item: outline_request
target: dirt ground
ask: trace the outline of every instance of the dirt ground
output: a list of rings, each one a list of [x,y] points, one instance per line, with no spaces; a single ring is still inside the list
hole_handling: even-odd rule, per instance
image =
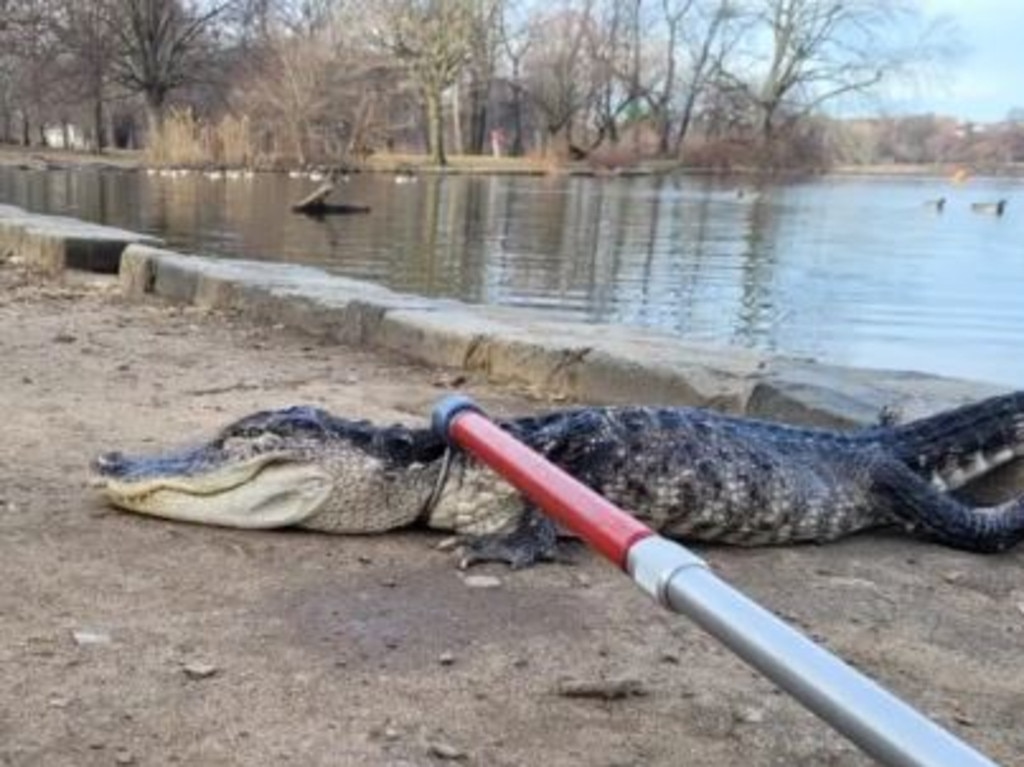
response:
[[[868,762],[856,750],[684,619],[663,612],[609,566],[582,550],[575,565],[546,565],[516,573],[491,565],[472,572],[497,578],[490,588],[467,582],[437,534],[416,531],[361,538],[287,532],[244,532],[175,524],[109,511],[87,486],[88,461],[101,451],[150,449],[196,438],[249,411],[302,402],[379,420],[421,422],[454,376],[218,315],[120,300],[111,284],[87,277],[69,284],[39,281],[8,264],[0,267],[0,720],[0,765],[428,765],[449,762],[482,765],[848,765]],[[703,551],[715,570],[1007,766],[1024,762],[1024,550],[985,559],[894,536],[864,536],[837,545],[750,551],[714,547]],[[459,384],[498,414],[537,408],[545,404],[471,380]],[[598,696],[572,697],[564,693],[575,684]]]

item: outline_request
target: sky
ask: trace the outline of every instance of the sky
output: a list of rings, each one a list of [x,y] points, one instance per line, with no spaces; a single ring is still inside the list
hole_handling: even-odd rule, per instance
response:
[[[1024,108],[1024,0],[922,0],[927,13],[947,15],[955,23],[964,49],[960,57],[945,68],[930,82],[919,87],[917,93],[898,103],[899,111],[926,111],[955,116],[979,122],[992,122],[1004,119],[1012,108]]]

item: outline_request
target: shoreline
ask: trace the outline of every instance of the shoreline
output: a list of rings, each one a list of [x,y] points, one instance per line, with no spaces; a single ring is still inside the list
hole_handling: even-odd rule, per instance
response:
[[[719,408],[734,413],[826,426],[873,423],[883,410],[896,408],[908,418],[1006,390],[1004,386],[905,371],[853,368],[746,349],[683,341],[668,333],[640,327],[586,323],[526,309],[471,304],[395,292],[379,285],[334,275],[315,267],[188,255],[162,249],[159,239],[72,219],[30,213],[14,206],[0,206],[0,257],[14,255],[29,266],[57,277],[69,268],[119,275],[121,294],[135,301],[153,296],[184,305],[242,313],[257,322],[283,325],[317,337],[404,356],[421,364],[479,374],[499,384],[511,383],[568,400],[614,403],[641,401]]]
[[[556,175],[619,177],[677,174],[700,177],[749,179],[762,176],[756,168],[737,167],[726,170],[688,166],[676,160],[651,160],[617,166],[609,163],[578,161],[556,165],[539,158],[524,158],[476,156],[451,156],[449,165],[442,167],[430,165],[425,155],[397,154],[376,154],[350,168],[351,172],[392,174],[419,173],[458,175],[524,175],[533,176]],[[1024,179],[1024,164],[1009,164],[972,170],[967,163],[841,165],[822,169],[785,169],[764,178],[777,181],[803,178],[838,177],[952,178],[959,170],[967,169],[971,177]],[[18,167],[36,171],[88,168],[128,171],[141,171],[150,168],[143,150],[108,150],[99,155],[71,150],[0,145],[0,167]],[[301,169],[290,165],[255,170],[259,173],[283,174]],[[209,165],[190,169],[197,172],[221,166]],[[317,168],[335,167],[328,163],[312,165]]]

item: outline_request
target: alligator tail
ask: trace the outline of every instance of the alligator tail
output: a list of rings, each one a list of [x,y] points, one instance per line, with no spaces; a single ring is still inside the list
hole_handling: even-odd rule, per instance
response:
[[[891,428],[882,441],[887,449],[913,470],[940,489],[951,490],[962,486],[1000,466],[1024,455],[1024,390],[995,397]]]
[[[954,548],[980,553],[996,553],[1010,548],[1024,539],[1024,495],[1004,503],[989,507],[972,507],[935,488],[903,464],[885,457],[871,469],[872,489],[878,507],[886,511],[892,519],[910,532],[916,533]]]

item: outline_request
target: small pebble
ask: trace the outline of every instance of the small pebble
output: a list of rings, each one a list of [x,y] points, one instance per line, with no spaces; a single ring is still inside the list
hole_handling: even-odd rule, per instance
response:
[[[219,670],[215,665],[201,662],[190,662],[182,665],[182,671],[188,678],[196,680],[209,678],[217,674]]]
[[[438,660],[441,665],[448,666],[452,665],[455,661],[455,657],[453,653],[447,651],[440,653]]]
[[[633,697],[646,696],[649,691],[641,680],[629,678],[620,679],[588,680],[562,680],[557,687],[557,692],[560,696],[572,698],[590,698],[610,701]]]
[[[430,754],[444,760],[461,760],[467,758],[467,753],[448,743],[442,742],[433,742],[429,744],[428,751]]]
[[[738,723],[755,724],[763,722],[765,717],[763,709],[750,707],[744,707],[734,712],[734,718]]]
[[[468,587],[482,589],[497,588],[502,585],[501,579],[495,576],[485,575],[469,575],[464,577],[464,584]]]
[[[84,630],[76,630],[72,632],[72,636],[76,644],[80,646],[111,644],[111,638],[109,634],[94,631]]]

